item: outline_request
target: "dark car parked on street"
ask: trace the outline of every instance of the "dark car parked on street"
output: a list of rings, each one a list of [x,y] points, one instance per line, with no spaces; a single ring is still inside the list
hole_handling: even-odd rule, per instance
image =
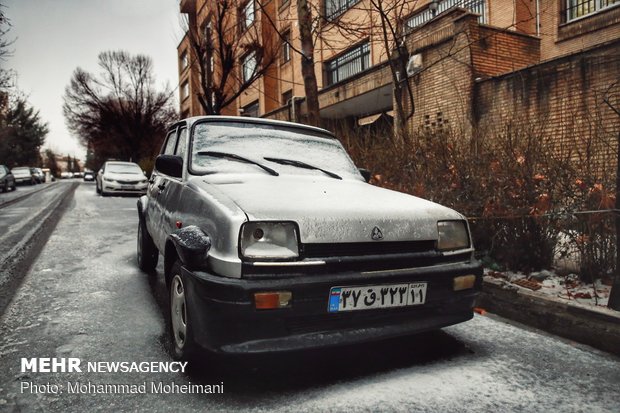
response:
[[[15,178],[9,168],[4,165],[0,165],[0,188],[3,192],[7,192],[11,190],[15,190],[16,186]]]
[[[208,116],[185,119],[171,126],[149,182],[147,194],[138,200],[137,258],[140,268],[154,275],[159,256],[163,254],[165,280],[169,290],[170,331],[173,357],[180,359],[192,358],[200,349],[223,353],[256,353],[333,346],[407,335],[459,323],[473,318],[474,300],[482,285],[482,265],[476,260],[466,217],[451,209],[419,198],[368,184],[369,171],[357,169],[339,141],[327,130],[292,123],[235,117]]]
[[[42,170],[43,169],[39,168],[32,167],[30,168],[32,176],[37,184],[44,183],[45,181],[45,175]]]

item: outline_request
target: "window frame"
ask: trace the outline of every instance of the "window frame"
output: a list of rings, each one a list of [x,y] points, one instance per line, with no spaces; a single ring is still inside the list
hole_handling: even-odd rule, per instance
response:
[[[241,62],[241,78],[244,84],[248,83],[255,76],[258,71],[258,62],[257,53],[255,50],[247,53],[242,57]],[[246,67],[250,59],[253,59],[254,65],[252,72],[248,74],[246,70]],[[250,76],[246,78],[246,75]]]
[[[459,7],[464,8],[472,12],[480,15],[478,22],[485,25],[487,21],[488,0],[444,0],[438,4],[438,9],[433,12],[430,8],[430,4],[424,7],[415,11],[403,19],[402,22],[403,31],[408,32],[417,28],[425,24],[441,14],[453,8]]]
[[[332,21],[336,19],[347,11],[354,7],[360,0],[325,0],[323,7],[323,14],[326,21]],[[333,5],[333,9],[329,11],[329,5]]]
[[[247,105],[243,106],[243,113],[241,113],[241,116],[246,117],[254,117],[258,118],[259,117],[260,107],[259,100],[255,100]]]
[[[254,0],[248,0],[243,3],[239,9],[239,24],[240,32],[242,33],[246,31],[253,25],[256,20],[256,5]]]
[[[187,80],[181,84],[181,101],[184,101],[189,98],[190,94],[189,80]]]
[[[290,28],[285,30],[282,34],[282,47],[281,51],[282,57],[282,64],[284,64],[288,63],[291,59],[291,32]]]
[[[560,24],[567,24],[601,13],[613,8],[620,6],[620,1],[616,0],[561,0],[560,15]],[[578,8],[582,8],[580,15],[571,14],[572,12],[576,13],[580,12]],[[584,11],[586,6],[588,6],[588,11]]]
[[[370,42],[367,38],[366,40],[347,49],[338,55],[330,59],[325,62],[325,81],[326,87],[336,84],[365,71],[372,67]],[[361,65],[361,69],[357,71],[349,71],[350,73],[342,75],[339,70],[347,65],[354,63],[356,60],[360,60]],[[337,78],[334,77],[334,74],[338,74]]]

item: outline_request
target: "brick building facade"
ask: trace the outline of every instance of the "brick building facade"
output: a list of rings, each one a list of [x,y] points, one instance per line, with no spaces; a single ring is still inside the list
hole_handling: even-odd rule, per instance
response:
[[[414,66],[406,78],[413,100],[401,94],[395,97],[393,75],[388,60],[391,56],[377,27],[377,11],[368,0],[338,0],[331,2],[311,0],[312,10],[321,17],[316,23],[315,61],[321,116],[328,128],[334,125],[331,121],[343,122],[353,127],[395,115],[396,99],[401,99],[407,114],[415,104],[414,114],[407,121],[407,129],[412,132],[426,129],[450,127],[470,136],[472,132],[517,115],[527,119],[545,120],[548,129],[560,137],[577,129],[592,131],[592,119],[596,118],[598,130],[611,137],[618,129],[618,120],[611,111],[602,107],[602,93],[611,87],[619,76],[620,3],[615,0],[494,0],[386,1],[390,17],[399,29],[399,38]],[[280,54],[267,73],[259,78],[233,102],[222,110],[221,114],[260,116],[289,120],[302,120],[305,112],[304,91],[300,68],[299,39],[295,0],[233,1],[238,5],[228,18],[239,20],[250,10],[252,22],[262,42],[277,44]],[[179,45],[181,116],[199,115],[204,113],[197,99],[198,75],[192,66],[190,41],[187,35]],[[211,3],[205,0],[182,0],[180,6],[191,26],[201,33],[213,14]],[[360,30],[342,31],[343,22],[359,25]]]

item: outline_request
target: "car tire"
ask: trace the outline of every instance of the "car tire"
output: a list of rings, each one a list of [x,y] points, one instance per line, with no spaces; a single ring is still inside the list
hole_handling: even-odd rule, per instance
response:
[[[188,309],[187,301],[188,297],[186,293],[186,277],[182,274],[180,261],[177,260],[172,266],[170,270],[169,297],[169,332],[171,343],[171,355],[176,360],[191,361],[196,359],[197,349],[193,336],[193,327]]]
[[[143,271],[150,274],[156,274],[155,271],[158,261],[159,253],[154,243],[152,238],[146,229],[146,225],[144,219],[140,217],[138,226],[137,243],[137,259],[139,268]]]
[[[96,192],[97,194],[101,194],[101,190],[98,183],[96,181]]]

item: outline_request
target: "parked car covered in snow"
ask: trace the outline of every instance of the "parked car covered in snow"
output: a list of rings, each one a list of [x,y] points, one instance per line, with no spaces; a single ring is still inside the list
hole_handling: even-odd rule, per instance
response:
[[[7,192],[11,190],[15,190],[16,186],[15,179],[10,169],[4,165],[0,165],[0,190]]]
[[[11,170],[15,180],[15,184],[25,184],[32,185],[37,184],[31,168],[27,167],[16,167]]]
[[[175,358],[188,359],[201,349],[225,353],[277,351],[332,346],[406,335],[458,323],[472,318],[474,300],[481,287],[482,266],[475,260],[467,220],[458,212],[423,199],[370,185],[336,138],[326,130],[287,122],[218,116],[189,118],[176,123],[169,131],[151,177],[147,193],[138,200],[139,219],[137,256],[140,268],[153,274],[160,254],[164,257],[164,273],[170,296],[170,330]]]

